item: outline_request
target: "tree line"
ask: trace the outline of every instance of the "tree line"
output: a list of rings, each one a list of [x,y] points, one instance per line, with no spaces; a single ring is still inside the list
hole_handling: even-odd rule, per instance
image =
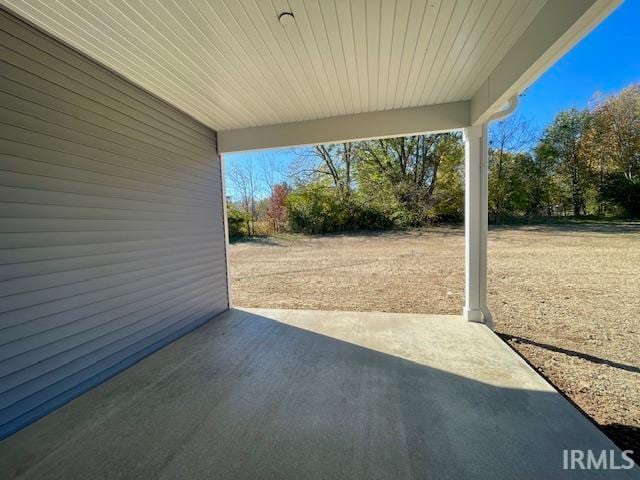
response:
[[[275,183],[277,166],[272,162],[263,163],[261,177],[251,163],[235,166],[228,177],[238,198],[228,203],[229,228],[231,236],[273,233],[285,230],[314,233],[362,229],[384,229],[423,226],[435,222],[462,220],[464,212],[464,153],[460,132],[451,132],[327,145],[317,145],[301,152],[298,161],[291,166],[285,183]],[[489,136],[489,202],[490,222],[504,222],[522,218],[595,216],[606,217],[640,217],[640,83],[626,88],[616,94],[596,99],[588,108],[562,111],[540,134],[527,122],[516,115],[491,125]],[[272,194],[258,199],[261,182]]]

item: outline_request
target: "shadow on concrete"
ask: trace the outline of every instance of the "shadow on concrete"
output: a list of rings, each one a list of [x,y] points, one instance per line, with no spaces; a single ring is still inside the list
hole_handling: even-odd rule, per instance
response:
[[[563,449],[611,450],[614,445],[556,392],[544,389],[519,389],[500,387],[501,379],[487,383],[287,324],[268,317],[232,309],[0,443],[0,478],[10,478],[22,474],[27,478],[105,478],[344,479],[442,479],[640,478],[640,470],[563,470]],[[387,331],[365,333],[389,335]],[[511,352],[495,351],[498,356]]]
[[[613,361],[585,353],[567,349],[553,345],[539,342],[522,337],[503,333],[497,333],[501,338],[507,342],[512,341],[516,343],[522,343],[534,346],[558,353],[582,359],[593,363],[605,365],[634,373],[640,373],[640,367]]]

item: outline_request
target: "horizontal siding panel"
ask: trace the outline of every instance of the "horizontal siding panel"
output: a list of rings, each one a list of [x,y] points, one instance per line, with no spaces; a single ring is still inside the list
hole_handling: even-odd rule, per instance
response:
[[[171,297],[170,302],[156,303],[153,307],[143,311],[135,311],[130,314],[130,321],[124,323],[117,319],[110,324],[106,324],[84,334],[63,339],[55,344],[52,353],[46,355],[46,361],[37,360],[43,356],[41,351],[33,350],[23,357],[17,357],[12,359],[23,368],[3,378],[8,390],[0,395],[0,408],[4,408],[41,388],[42,382],[48,380],[42,376],[49,375],[49,381],[58,381],[78,370],[83,366],[79,359],[86,359],[98,350],[107,348],[114,351],[132,342],[130,337],[154,329],[166,322],[166,318],[170,316],[174,318],[191,305],[215,304],[220,302],[222,298],[210,295],[211,288],[220,288],[220,284],[208,284],[183,295]],[[65,371],[58,371],[65,366]]]
[[[36,63],[10,50],[5,49],[6,61],[2,62],[4,77],[18,84],[23,84],[43,93],[50,93],[76,107],[92,102],[98,113],[108,113],[107,119],[115,117],[121,119],[120,115],[126,116],[139,129],[144,130],[146,126],[154,130],[156,134],[163,134],[168,138],[174,139],[177,143],[182,142],[191,144],[190,150],[196,148],[206,149],[213,140],[212,135],[183,134],[179,131],[166,126],[158,119],[162,118],[155,113],[146,113],[121,103],[117,104],[117,109],[113,107],[113,99],[106,94],[110,88],[103,86],[98,90],[89,88],[77,81],[77,77],[68,77],[48,68],[42,64]],[[119,116],[109,112],[119,112]]]
[[[199,168],[205,171],[211,171],[211,166],[204,160],[200,160],[201,156],[206,159],[206,153],[199,152],[195,154],[191,153],[186,149],[177,147],[170,143],[108,120],[109,119],[94,119],[89,120],[81,112],[65,110],[61,111],[51,107],[44,106],[36,101],[30,101],[10,93],[6,93],[0,89],[0,102],[6,110],[15,114],[23,115],[39,119],[46,118],[48,122],[74,130],[83,132],[142,153],[146,155],[150,154],[162,158],[169,156],[174,156],[186,164]],[[9,79],[3,78],[3,83],[12,83]],[[65,106],[74,107],[71,103]],[[64,108],[65,104],[57,107]],[[31,93],[39,94],[35,90]],[[49,95],[44,98],[50,99]]]
[[[156,258],[160,256],[165,256],[170,258],[175,254],[187,251],[206,252],[213,248],[208,241],[198,243],[186,241],[178,244],[156,247],[151,246],[142,250],[130,250],[114,253],[99,253],[92,255],[75,256],[58,259],[50,259],[35,261],[19,262],[5,265],[0,272],[0,282],[33,276],[54,275],[58,273],[67,272],[82,269],[89,269],[102,266],[116,265],[147,258]]]
[[[163,237],[119,242],[53,246],[47,246],[24,248],[11,248],[0,250],[0,265],[23,264],[42,261],[83,256],[101,255],[134,251],[141,251],[152,248],[159,248],[177,245],[182,245],[186,247],[209,240],[209,235],[198,235],[188,236],[179,234],[175,237]]]
[[[0,186],[17,189],[21,188],[46,191],[47,195],[54,193],[76,194],[88,197],[104,198],[112,202],[115,208],[122,208],[128,203],[118,202],[119,198],[126,202],[135,201],[131,204],[141,207],[145,206],[141,202],[148,202],[152,205],[184,206],[206,208],[214,202],[213,197],[210,201],[165,195],[160,193],[135,190],[128,188],[122,188],[85,182],[81,180],[68,180],[40,175],[32,175],[0,170]],[[2,200],[6,201],[26,202],[31,194],[37,199],[38,192],[28,192],[26,198],[19,196],[27,192],[22,192],[14,190],[4,190]],[[217,190],[212,187],[213,193]]]
[[[6,417],[14,417],[3,425],[3,432],[7,435],[25,426],[68,402],[77,396],[96,386],[144,358],[158,349],[177,339],[208,321],[211,317],[207,314],[198,317],[197,313],[188,316],[174,325],[147,337],[142,341],[119,351],[104,361],[94,364],[75,375],[68,377],[62,382],[50,386],[39,393],[47,397],[46,401],[15,416],[11,415]]]
[[[204,271],[210,271],[210,265],[199,263],[188,263],[181,266],[165,266],[145,271],[135,275],[127,274],[128,278],[104,279],[89,286],[70,296],[66,296],[66,291],[54,290],[49,297],[40,303],[33,303],[23,302],[23,306],[0,314],[0,321],[3,325],[2,336],[9,341],[26,335],[70,322],[79,320],[94,313],[109,310],[146,295],[148,289],[164,285],[170,285],[176,277],[181,282],[191,281],[193,276]]]
[[[8,14],[0,10],[0,266],[0,439],[163,345],[228,308],[221,167],[215,148],[215,134],[190,118]]]
[[[60,332],[60,336],[51,337],[50,350],[44,351],[40,348],[32,348],[20,355],[8,357],[12,359],[13,365],[9,372],[22,372],[26,379],[30,379],[29,367],[38,364],[44,364],[45,369],[55,364],[49,360],[59,354],[66,352],[73,357],[72,352],[78,349],[90,352],[94,350],[95,342],[103,338],[114,339],[116,343],[126,341],[127,336],[137,328],[142,328],[153,324],[161,319],[161,315],[168,309],[187,304],[194,298],[216,299],[210,293],[211,289],[218,286],[209,282],[205,284],[197,285],[190,291],[182,291],[161,300],[155,298],[156,302],[150,306],[141,305],[137,310],[133,307],[122,317],[116,317],[98,324],[77,333]],[[19,344],[35,345],[40,336],[35,336],[27,339]],[[59,334],[57,329],[50,332]],[[0,398],[6,398],[1,393]],[[9,386],[10,380],[5,385]],[[9,377],[3,377],[3,381]],[[61,335],[67,333],[66,337]],[[105,344],[110,343],[105,340]],[[5,407],[0,405],[0,409]]]
[[[166,221],[142,220],[143,221],[115,220],[71,219],[59,218],[41,218],[37,219],[29,218],[12,218],[10,222],[6,221],[0,223],[0,232],[9,233],[50,232],[59,232],[70,231],[74,232],[89,231],[135,230],[142,229],[158,231],[192,229],[191,231],[207,231],[208,225],[194,225],[194,222]]]
[[[163,211],[179,213],[188,211],[195,212],[209,210],[216,200],[216,196],[220,193],[220,188],[212,188],[210,198],[192,198],[181,196],[161,195],[163,193],[115,187],[108,185],[91,183],[80,180],[69,182],[61,178],[50,177],[42,175],[31,175],[4,170],[0,170],[0,201],[12,203],[37,204],[47,204],[128,210],[153,211]],[[81,172],[77,177],[82,177]],[[31,179],[31,184],[27,181]]]
[[[146,137],[148,141],[153,142],[160,146],[166,145],[168,151],[189,152],[198,155],[208,155],[211,138],[204,137],[205,141],[201,145],[193,140],[186,140],[137,120],[113,108],[100,103],[91,98],[79,94],[71,89],[69,85],[65,88],[53,84],[42,76],[36,75],[4,62],[1,64],[2,75],[6,80],[2,84],[3,91],[18,98],[29,99],[45,107],[62,112],[69,112],[75,117],[96,125],[104,124],[106,128],[131,136],[131,132],[136,132]]]
[[[124,348],[134,345],[147,337],[150,333],[173,326],[190,311],[205,312],[211,308],[212,302],[204,295],[155,315],[154,323],[139,330],[126,332],[126,341],[115,341],[100,348],[98,341],[94,344],[88,344],[87,348],[95,348],[86,355],[81,356],[66,363],[59,364],[53,359],[52,364],[56,364],[56,368],[39,376],[31,377],[27,381],[8,391],[0,399],[0,405],[5,409],[9,408],[26,398],[38,393],[41,389],[45,388],[53,382],[60,382],[84,369],[89,361],[99,362],[115,354]],[[33,374],[29,369],[28,373]]]
[[[208,265],[198,265],[179,269],[180,276],[173,275],[170,271],[152,278],[144,278],[137,281],[115,286],[102,291],[100,296],[93,292],[63,299],[59,301],[49,302],[48,311],[43,315],[38,315],[39,311],[33,312],[27,320],[12,326],[7,326],[1,330],[2,338],[2,345],[7,344],[91,317],[99,314],[112,315],[111,311],[137,302],[158,294],[165,294],[168,289],[175,289],[187,284],[194,283],[205,277],[218,274],[212,274]],[[13,371],[13,365],[1,365],[0,372]],[[7,373],[0,373],[1,377]]]
[[[17,416],[36,408],[42,404],[42,397],[52,399],[104,370],[121,361],[123,358],[145,348],[149,344],[155,342],[158,338],[162,338],[179,329],[186,324],[196,323],[200,320],[208,319],[223,311],[216,309],[211,303],[193,308],[183,310],[182,314],[177,317],[182,320],[176,320],[168,327],[147,336],[135,344],[120,350],[106,359],[93,363],[85,362],[86,367],[78,372],[60,381],[49,385],[37,393],[26,398],[21,401],[10,406],[0,412],[0,422],[8,423]]]
[[[9,373],[17,372],[36,364],[42,364],[47,368],[52,367],[51,358],[64,352],[81,351],[91,352],[95,346],[93,342],[105,337],[119,341],[126,338],[131,331],[148,326],[159,320],[158,315],[170,308],[187,303],[196,297],[200,298],[215,299],[215,295],[210,294],[212,290],[220,287],[220,282],[212,282],[210,278],[206,278],[197,283],[178,289],[170,295],[151,297],[142,301],[111,312],[112,316],[103,315],[90,318],[83,325],[84,330],[78,330],[76,324],[70,324],[65,328],[52,329],[45,334],[32,336],[6,346],[1,349],[2,357],[11,358],[11,368],[3,371]],[[42,348],[42,336],[46,336],[47,348]],[[104,344],[110,343],[105,340]]]
[[[124,173],[121,167],[125,168],[129,175],[138,178],[154,178],[158,184],[180,187],[189,184],[194,189],[207,192],[208,184],[193,183],[199,180],[175,167],[176,165],[163,166],[111,152],[107,152],[89,145],[83,145],[58,137],[45,134],[41,132],[15,127],[11,125],[3,125],[0,131],[0,139],[3,143],[1,150],[5,153],[37,160],[46,163],[65,165],[72,159],[77,159],[71,166],[77,167],[82,171],[109,168],[104,165],[115,166],[116,176]],[[37,154],[31,155],[31,150],[36,150]],[[106,173],[115,173],[113,169]]]
[[[136,173],[136,178],[123,177],[122,167],[111,167],[107,165],[103,172],[86,169],[87,159],[77,158],[77,165],[67,166],[64,158],[56,152],[48,151],[40,152],[39,157],[45,156],[47,162],[40,161],[31,159],[39,155],[27,156],[31,147],[23,144],[18,147],[23,156],[8,154],[1,154],[3,170],[16,173],[23,173],[62,179],[68,178],[72,172],[77,181],[99,185],[110,186],[138,191],[163,194],[173,197],[210,202],[212,193],[211,189],[199,191],[193,189],[192,185],[184,182],[172,184],[168,182],[162,182],[162,177],[147,180],[143,175]],[[82,165],[86,168],[77,168]]]
[[[45,112],[33,113],[27,108],[27,114],[3,104],[8,100],[2,99],[3,105],[0,109],[0,123],[36,132],[41,132],[51,136],[68,140],[81,145],[94,146],[106,152],[118,154],[133,159],[143,159],[147,162],[170,168],[181,162],[175,162],[181,157],[173,153],[151,148],[147,145],[118,135],[105,129],[87,124],[71,117],[64,118],[52,111],[47,117]],[[213,171],[205,167],[199,162],[184,162],[181,168],[197,178],[206,177],[211,180],[214,175]],[[51,120],[42,120],[49,117]],[[1,93],[0,97],[5,97]]]
[[[157,232],[153,230],[138,230],[132,231],[72,232],[49,232],[45,233],[37,232],[32,233],[27,236],[20,233],[0,233],[0,243],[4,249],[16,249],[32,247],[59,246],[65,246],[95,244],[109,242],[114,243],[141,240],[148,240],[158,238]],[[164,231],[162,237],[166,238],[181,237],[185,235],[190,235],[199,234],[195,232]]]
[[[192,222],[201,217],[197,211],[186,210],[182,212],[161,211],[157,206],[158,210],[147,210],[101,207],[87,207],[56,204],[42,204],[6,203],[0,202],[0,217],[13,218],[39,218],[43,217],[50,218],[83,219],[126,220],[144,220],[155,221],[165,220],[177,222]]]
[[[168,153],[164,157],[140,150],[133,150],[125,144],[114,143],[83,131],[69,128],[50,122],[4,108],[0,108],[0,134],[10,140],[15,139],[23,143],[32,144],[59,151],[75,153],[79,155],[92,156],[96,150],[116,159],[123,158],[134,165],[140,164],[152,168],[152,172],[159,166],[161,171],[168,171],[193,184],[207,187],[208,183],[200,179],[205,173],[201,167],[191,164],[181,165],[173,160],[173,154]],[[21,130],[23,134],[12,132],[11,126]]]
[[[143,118],[150,117],[167,126],[171,132],[180,133],[191,138],[194,142],[202,141],[202,137],[210,137],[210,130],[185,116],[163,102],[119,78],[111,72],[91,62],[87,62],[86,58],[52,40],[48,35],[32,30],[33,35],[25,36],[24,23],[17,21],[3,23],[1,44],[11,48],[17,55],[12,58],[28,63],[24,70],[33,71],[39,68],[36,64],[49,68],[45,77],[55,84],[64,86],[77,81],[80,85],[73,84],[74,90],[84,93],[81,86],[86,88],[87,96],[94,97],[101,94],[105,95],[105,105],[117,105],[119,109],[124,111],[127,106],[134,108],[138,115],[143,115],[138,120],[144,123]],[[51,61],[52,57],[57,58],[56,62]],[[7,62],[10,57],[1,59]]]
[[[97,267],[83,268],[55,273],[11,280],[0,282],[0,288],[2,292],[0,299],[0,311],[4,312],[12,310],[15,306],[25,303],[24,295],[39,290],[38,296],[43,299],[48,298],[54,291],[60,295],[73,295],[92,285],[101,281],[109,282],[116,278],[124,281],[128,273],[147,273],[157,267],[173,266],[174,268],[192,261],[196,259],[203,263],[211,260],[215,254],[211,247],[207,247],[190,251],[185,249],[168,257],[157,256],[143,257],[137,260],[104,265]]]

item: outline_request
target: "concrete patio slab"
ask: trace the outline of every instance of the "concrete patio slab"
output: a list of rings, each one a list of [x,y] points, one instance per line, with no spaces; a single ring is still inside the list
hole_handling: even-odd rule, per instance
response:
[[[0,478],[149,478],[300,479],[390,478],[478,479],[640,478],[639,470],[563,470],[563,450],[611,450],[619,466],[622,454],[606,437],[485,326],[466,322],[456,316],[252,309],[233,309],[0,443]]]

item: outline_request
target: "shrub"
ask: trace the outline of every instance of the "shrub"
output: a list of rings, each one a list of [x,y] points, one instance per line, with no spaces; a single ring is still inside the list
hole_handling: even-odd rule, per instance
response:
[[[601,201],[610,202],[618,205],[625,211],[627,215],[633,218],[640,218],[640,178],[631,180],[621,173],[617,173],[609,176],[606,181],[601,196]]]
[[[287,200],[287,207],[289,218],[289,223],[292,230],[310,233],[320,233],[344,230],[350,219],[350,212],[347,206],[340,199],[336,191],[324,185],[317,183],[312,183],[298,188],[289,194]]]
[[[308,233],[328,233],[349,230],[365,229],[372,230],[388,229],[396,226],[395,220],[384,211],[373,204],[366,204],[353,194],[344,199],[337,190],[318,182],[301,186],[289,193],[287,200],[288,219],[291,230]]]
[[[229,235],[230,239],[242,237],[248,235],[248,228],[247,226],[250,220],[249,215],[236,207],[233,203],[229,202],[227,204],[227,215]]]

